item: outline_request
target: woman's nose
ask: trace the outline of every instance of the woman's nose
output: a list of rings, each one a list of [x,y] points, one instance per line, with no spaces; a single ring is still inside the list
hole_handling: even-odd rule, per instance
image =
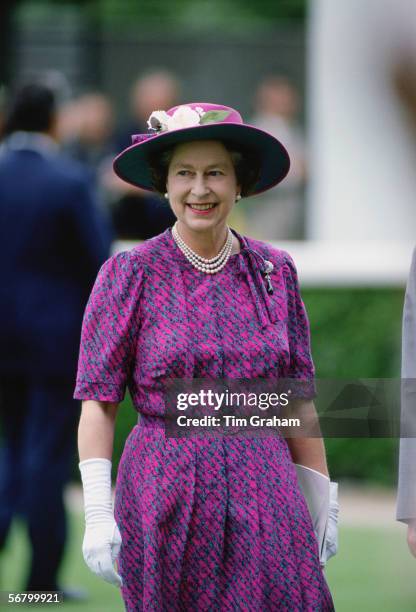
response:
[[[204,177],[202,176],[195,175],[191,190],[192,195],[199,198],[203,197],[209,194],[210,191],[207,185]]]

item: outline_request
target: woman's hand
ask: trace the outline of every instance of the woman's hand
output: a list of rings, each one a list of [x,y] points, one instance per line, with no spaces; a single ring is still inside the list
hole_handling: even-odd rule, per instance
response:
[[[94,573],[108,582],[118,587],[122,586],[122,580],[118,573],[114,570],[114,565],[120,550],[122,541],[120,533],[116,523],[113,519],[106,522],[99,523],[95,525],[86,526],[82,549],[85,562]]]
[[[416,519],[412,519],[408,524],[407,533],[407,543],[410,551],[413,556],[416,557]]]
[[[318,471],[304,465],[295,464],[298,480],[306,500],[317,540],[318,541],[320,562],[323,567],[329,559],[336,554],[338,547],[338,515],[339,509],[337,496],[338,492],[338,484],[330,481],[329,477]]]
[[[119,574],[114,570],[114,565],[122,544],[121,536],[113,515],[111,493],[111,461],[105,458],[92,458],[80,462],[79,467],[82,479],[84,496],[85,518],[86,527],[82,549],[85,562],[94,573],[106,581],[118,587],[122,586],[122,580]]]

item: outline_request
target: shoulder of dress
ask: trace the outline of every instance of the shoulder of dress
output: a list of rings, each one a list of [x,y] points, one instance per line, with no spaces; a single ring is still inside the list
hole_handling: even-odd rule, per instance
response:
[[[287,265],[292,268],[295,268],[295,265],[291,256],[288,252],[282,249],[277,248],[266,242],[251,238],[246,237],[246,241],[249,247],[254,250],[261,254],[264,258],[270,260],[274,265],[276,269],[286,264]]]
[[[160,254],[165,255],[168,249],[168,243],[166,234],[168,229],[160,234],[144,241],[140,244],[133,248],[130,252],[133,258],[142,260],[143,262],[148,263],[152,261],[154,257]]]
[[[165,232],[148,240],[146,240],[129,250],[116,253],[112,258],[116,258],[120,264],[131,265],[145,268],[153,263],[158,255],[164,256],[167,248],[166,244],[166,240],[164,236]]]
[[[103,276],[107,278],[111,278],[115,280],[121,281],[122,278],[124,283],[129,279],[134,277],[141,278],[145,272],[146,268],[143,259],[138,251],[137,253],[136,247],[130,250],[119,251],[110,256],[102,265],[98,276]]]

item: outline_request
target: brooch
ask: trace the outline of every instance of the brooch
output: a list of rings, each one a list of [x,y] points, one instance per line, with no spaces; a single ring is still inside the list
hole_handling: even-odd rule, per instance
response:
[[[264,263],[265,264],[264,268],[262,272],[265,277],[267,285],[267,291],[269,294],[273,294],[273,287],[270,278],[270,273],[273,271],[274,267],[273,263],[268,260],[265,260]]]

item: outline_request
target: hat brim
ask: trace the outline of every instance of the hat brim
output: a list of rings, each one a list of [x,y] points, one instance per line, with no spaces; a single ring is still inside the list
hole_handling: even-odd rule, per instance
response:
[[[260,157],[260,174],[259,179],[250,195],[255,195],[265,191],[281,182],[288,173],[290,166],[289,156],[284,146],[272,135],[258,128],[246,124],[228,123],[216,123],[159,133],[127,148],[116,157],[113,164],[114,171],[121,179],[131,184],[146,190],[154,191],[148,164],[148,155],[164,149],[169,146],[195,140],[228,140],[247,149],[247,148]]]

